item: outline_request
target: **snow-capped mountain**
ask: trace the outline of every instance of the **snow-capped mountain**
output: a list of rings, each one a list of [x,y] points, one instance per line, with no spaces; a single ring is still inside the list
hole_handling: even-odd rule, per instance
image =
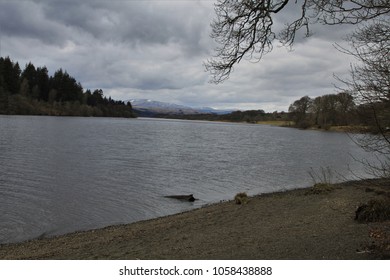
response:
[[[185,109],[192,110],[192,108],[188,106],[186,106],[170,103],[165,102],[155,101],[148,99],[133,99],[128,101],[132,102],[131,103],[133,107],[146,108],[156,108],[175,109]]]
[[[219,110],[209,107],[203,107],[199,108],[181,105],[165,102],[156,101],[148,99],[131,99],[124,102],[130,101],[135,111],[142,115],[146,115],[150,116],[158,114],[179,114],[183,115],[188,114],[203,114],[207,113],[220,114],[228,114],[234,110]]]

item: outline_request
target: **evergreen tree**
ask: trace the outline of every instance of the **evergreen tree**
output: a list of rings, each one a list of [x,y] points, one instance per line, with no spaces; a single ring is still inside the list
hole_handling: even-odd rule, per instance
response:
[[[38,67],[36,73],[37,73],[36,78],[36,85],[38,86],[39,90],[39,99],[44,101],[48,101],[49,97],[50,86],[49,85],[49,80],[48,69],[45,67]]]
[[[21,74],[21,79],[22,83],[26,81],[28,82],[29,87],[27,96],[31,96],[32,89],[36,83],[36,78],[37,74],[35,66],[30,62],[27,64],[26,64],[25,68]],[[24,88],[23,90],[25,90]]]
[[[26,78],[22,78],[22,81],[20,87],[19,94],[23,96],[27,97],[31,96],[31,91],[28,79]]]
[[[8,94],[4,89],[2,85],[0,85],[0,114],[7,114],[8,112]],[[0,79],[1,81],[1,77]]]
[[[7,57],[3,60],[2,64],[2,68],[4,83],[3,88],[11,94],[16,94],[19,92],[20,82],[20,77],[21,71],[18,63],[14,63],[9,57]]]

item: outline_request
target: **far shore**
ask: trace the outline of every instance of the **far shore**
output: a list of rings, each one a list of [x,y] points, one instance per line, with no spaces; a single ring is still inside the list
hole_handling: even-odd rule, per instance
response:
[[[71,259],[75,260],[88,259],[301,259],[331,260],[336,259],[368,259],[389,258],[390,252],[382,249],[390,250],[390,222],[372,223],[363,223],[355,221],[355,212],[358,206],[374,198],[387,198],[390,193],[390,179],[345,182],[320,191],[309,188],[261,195],[249,198],[246,204],[238,205],[233,201],[223,202],[187,212],[165,217],[123,225],[107,227],[102,229],[73,233],[62,236],[34,240],[16,244],[0,245],[0,259]]]
[[[368,127],[362,126],[341,125],[337,126],[328,126],[330,127],[323,128],[316,126],[311,126],[303,130],[315,130],[324,131],[337,132],[358,133],[368,133],[369,131]],[[258,121],[253,124],[269,125],[272,126],[285,127],[292,128],[296,128],[301,129],[298,127],[296,127],[294,122],[292,121],[278,120],[274,120],[270,121]]]

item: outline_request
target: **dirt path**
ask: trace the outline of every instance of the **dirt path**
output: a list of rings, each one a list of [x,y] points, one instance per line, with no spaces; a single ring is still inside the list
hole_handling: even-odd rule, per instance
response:
[[[192,211],[171,216],[120,226],[116,226],[92,231],[75,233],[49,239],[35,240],[23,243],[0,246],[0,259],[367,259],[373,257],[364,250],[370,242],[369,231],[371,225],[354,222],[355,209],[358,205],[380,195],[375,192],[366,192],[367,182],[349,182],[329,193],[305,195],[305,189],[252,197],[246,205],[237,205],[233,201],[213,205]],[[379,188],[384,188],[386,183]]]

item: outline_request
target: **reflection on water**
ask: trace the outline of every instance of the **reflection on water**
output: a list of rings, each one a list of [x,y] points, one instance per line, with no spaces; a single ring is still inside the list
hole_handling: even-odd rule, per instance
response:
[[[308,171],[312,168],[317,169],[328,166],[346,176],[350,176],[349,168],[358,173],[363,169],[350,155],[360,158],[367,156],[344,133],[329,133],[256,125],[186,121],[142,119],[85,118],[12,116],[0,116],[0,238],[0,243],[16,242],[44,235],[53,235],[158,217],[192,209],[210,203],[233,198],[237,192],[246,191],[249,195],[307,186],[312,183]],[[192,194],[199,199],[192,203],[178,201],[163,197],[170,194]]]

